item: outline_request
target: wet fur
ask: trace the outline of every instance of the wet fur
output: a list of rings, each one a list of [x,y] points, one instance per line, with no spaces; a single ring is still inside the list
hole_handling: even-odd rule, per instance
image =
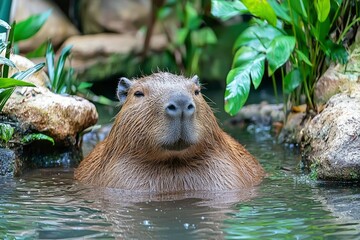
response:
[[[96,146],[92,152],[82,161],[75,173],[75,178],[87,184],[131,190],[170,192],[188,190],[232,190],[241,189],[258,184],[264,175],[264,171],[256,159],[241,145],[227,134],[221,130],[209,106],[201,95],[192,95],[197,86],[189,79],[167,73],[159,73],[136,80],[130,89],[125,102],[117,116],[113,127],[108,137]],[[186,132],[194,135],[183,137],[193,143],[189,148],[179,151],[166,150],[160,146],[171,141],[172,129],[178,126],[168,121],[162,112],[164,103],[168,97],[177,92],[185,93],[192,97],[195,103],[196,110],[193,122],[185,124]],[[134,92],[140,89],[145,93],[146,98],[141,99],[134,97]]]

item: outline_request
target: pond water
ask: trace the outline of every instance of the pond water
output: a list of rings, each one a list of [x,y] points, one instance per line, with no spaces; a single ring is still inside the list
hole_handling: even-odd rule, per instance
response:
[[[300,156],[298,150],[293,146],[278,145],[268,130],[251,127],[244,130],[227,128],[251,153],[257,157],[269,174],[260,186],[245,192],[190,192],[179,194],[147,194],[86,186],[72,179],[72,169],[65,168],[37,170],[23,177],[14,179],[0,178],[0,239],[82,239],[86,238],[111,239],[278,239],[360,239],[360,186],[340,184],[321,183],[312,181],[300,171]],[[222,118],[220,111],[218,116]]]

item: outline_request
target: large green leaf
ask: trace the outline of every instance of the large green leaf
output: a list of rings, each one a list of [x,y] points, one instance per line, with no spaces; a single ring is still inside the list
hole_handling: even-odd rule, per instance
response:
[[[306,22],[308,22],[308,17],[307,13],[309,6],[308,0],[287,0],[288,3],[292,10],[295,10],[296,13],[300,14],[301,18]]]
[[[27,39],[31,37],[37,33],[44,24],[50,15],[51,13],[51,9],[47,11],[40,14],[34,15],[33,15],[21,22],[17,23],[14,35],[14,41],[16,42],[18,41]]]
[[[244,72],[242,68],[235,68],[230,71],[227,76],[227,81],[226,79],[227,84],[225,92],[225,111],[233,116],[238,113],[238,112],[245,103],[248,97],[250,89],[250,77],[248,73]]]
[[[269,76],[270,76],[281,66],[288,60],[295,47],[295,38],[291,36],[286,36],[282,35],[284,36],[279,36],[275,38],[274,38],[266,52],[266,57],[269,64]]]
[[[240,14],[247,13],[248,11],[244,4],[237,0],[233,1],[221,0],[212,0],[211,3],[211,12],[213,16],[220,18],[225,21],[235,16]]]
[[[34,87],[35,85],[31,83],[19,80],[12,78],[0,78],[0,89],[8,88],[12,87],[23,86],[30,87]]]
[[[266,52],[266,50],[269,46],[271,42],[275,37],[283,35],[281,31],[276,28],[275,28],[270,25],[267,24],[262,26],[256,25],[252,26],[244,30],[237,39],[234,45],[233,50],[235,51],[241,47],[244,46],[248,46],[259,51],[260,52]]]
[[[297,68],[293,70],[286,75],[284,81],[284,89],[285,93],[289,94],[290,93],[296,88],[299,86],[302,81],[301,74],[298,68]]]
[[[242,2],[246,7],[249,11],[249,12],[255,16],[265,20],[270,24],[274,26],[276,26],[277,19],[276,15],[274,11],[270,5],[266,0],[242,0]]]
[[[257,89],[261,82],[262,78],[264,74],[265,56],[264,54],[258,52],[250,47],[244,46],[239,49],[236,53],[234,57],[232,68],[238,68],[238,69],[243,71],[243,74],[249,74],[250,76],[255,89]]]
[[[47,46],[46,57],[46,61],[47,69],[50,81],[53,82],[55,81],[55,64],[54,62],[55,54],[51,43],[49,42]]]
[[[324,22],[328,16],[330,11],[331,6],[330,4],[330,0],[316,0],[315,2],[315,6],[317,14],[318,20],[320,22]]]
[[[18,80],[22,80],[25,79],[31,75],[37,72],[42,69],[45,65],[45,63],[40,63],[24,71],[21,71],[14,74],[10,77]]]

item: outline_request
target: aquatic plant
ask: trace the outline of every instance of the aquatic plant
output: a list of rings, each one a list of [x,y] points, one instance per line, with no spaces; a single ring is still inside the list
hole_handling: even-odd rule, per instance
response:
[[[212,0],[212,14],[224,20],[239,14],[251,14],[253,18],[249,27],[240,34],[233,46],[234,56],[232,67],[226,78],[225,105],[225,111],[234,116],[245,103],[248,97],[252,82],[254,89],[258,88],[263,78],[266,64],[268,76],[272,78],[275,94],[277,87],[276,76],[280,76],[282,91],[284,95],[284,103],[289,100],[293,104],[300,104],[300,96],[305,95],[309,109],[314,109],[313,96],[315,83],[325,70],[330,61],[346,63],[348,55],[342,42],[350,28],[359,23],[359,2],[354,0],[350,1],[334,0],[315,0],[314,4],[307,0],[302,1],[294,0],[285,0],[281,1],[271,0],[266,1],[262,0],[251,1],[247,0],[228,1]]]

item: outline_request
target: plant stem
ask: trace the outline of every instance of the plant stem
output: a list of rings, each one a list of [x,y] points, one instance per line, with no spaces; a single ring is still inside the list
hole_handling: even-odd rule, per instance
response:
[[[360,17],[357,18],[348,25],[347,25],[339,37],[337,41],[337,43],[338,45],[344,36],[349,30],[353,25],[359,21],[360,21]]]
[[[287,108],[287,101],[285,91],[285,80],[284,73],[284,69],[282,66],[281,70],[282,86],[283,103],[283,105],[284,116],[286,116]],[[286,119],[285,117],[284,121],[285,123],[285,119]]]
[[[11,26],[11,28],[9,34],[7,48],[6,46],[5,58],[10,59],[10,54],[12,49],[14,38],[14,33],[16,22],[14,22]],[[3,76],[4,78],[8,78],[9,68],[9,66],[5,64],[4,63],[3,72]]]
[[[278,103],[279,103],[278,95],[277,90],[276,80],[274,74],[272,76],[272,80],[273,84],[274,92],[277,104]]]

